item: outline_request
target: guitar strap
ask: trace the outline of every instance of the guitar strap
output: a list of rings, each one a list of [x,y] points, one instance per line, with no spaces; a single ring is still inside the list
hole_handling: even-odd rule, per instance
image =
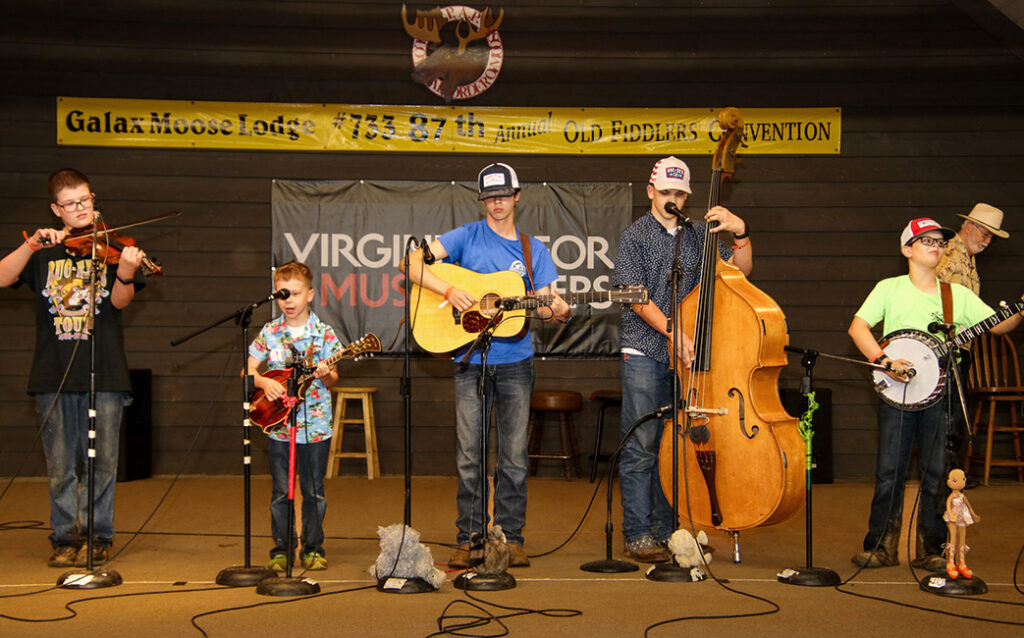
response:
[[[520,237],[523,255],[530,285],[529,293],[532,294],[535,292],[535,286],[533,281],[532,272],[531,245],[529,237],[524,233],[520,232]]]

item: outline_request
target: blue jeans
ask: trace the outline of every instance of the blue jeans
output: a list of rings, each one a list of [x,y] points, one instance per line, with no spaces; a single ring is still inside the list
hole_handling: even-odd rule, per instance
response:
[[[922,484],[918,509],[917,528],[927,554],[940,554],[947,535],[947,528],[941,516],[944,509],[938,502],[940,485],[944,484],[946,427],[948,406],[945,399],[930,408],[920,411],[903,411],[884,403],[880,404],[878,411],[879,432],[875,489],[870,511],[869,530],[863,542],[864,551],[871,551],[888,532],[898,539],[902,516],[904,491],[913,445],[916,440],[918,448],[918,462],[922,472]],[[960,410],[959,401],[954,401],[954,410]]]
[[[317,442],[296,445],[296,475],[302,495],[302,539],[296,538],[294,519],[288,520],[288,490],[289,442],[268,439],[268,455],[273,484],[270,506],[271,518],[271,528],[274,546],[270,552],[271,556],[288,553],[287,534],[291,530],[291,550],[295,549],[300,539],[303,553],[316,552],[324,555],[323,542],[324,538],[323,523],[326,512],[324,482],[330,449],[330,439]]]
[[[86,541],[89,486],[87,467],[89,440],[89,394],[81,392],[61,393],[50,419],[43,425],[42,438],[47,467],[49,484],[51,534],[49,538],[53,547],[77,546]],[[96,396],[95,483],[93,517],[94,542],[101,546],[111,546],[114,534],[114,501],[119,449],[119,432],[124,408],[129,396],[126,392],[97,392]],[[54,393],[35,395],[38,414],[43,418],[55,397]]]
[[[480,365],[457,366],[454,378],[456,405],[458,492],[457,543],[468,544],[471,534],[482,530],[488,499],[485,486],[481,494],[481,415],[488,414],[487,427],[489,432],[491,407],[494,408],[497,431],[497,461],[494,477],[494,523],[501,526],[509,543],[522,544],[526,513],[528,460],[527,437],[530,404],[535,378],[533,358],[506,364],[486,365],[484,406],[479,395]]]
[[[671,506],[662,489],[658,469],[658,451],[664,427],[664,419],[649,419],[637,428],[622,450],[619,471],[623,520],[622,530],[627,543],[650,535],[657,540],[666,540],[676,528]],[[623,353],[620,366],[623,401],[621,411],[620,440],[636,419],[661,407],[671,404],[674,375],[667,365],[645,356]]]

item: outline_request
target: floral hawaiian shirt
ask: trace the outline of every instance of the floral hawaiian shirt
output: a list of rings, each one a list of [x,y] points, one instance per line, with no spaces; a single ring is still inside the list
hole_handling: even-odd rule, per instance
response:
[[[341,347],[332,328],[311,312],[304,327],[301,339],[294,339],[282,316],[265,324],[258,336],[249,347],[249,354],[265,363],[270,370],[285,368],[291,359],[293,347],[308,364],[314,364],[339,352]],[[306,393],[304,402],[297,407],[297,444],[313,443],[329,439],[333,431],[331,393],[320,380],[314,379]],[[289,438],[286,427],[268,434],[269,438],[286,442]]]
[[[976,268],[974,256],[970,255],[959,234],[949,240],[945,252],[936,269],[936,273],[940,280],[947,283],[958,283],[973,291],[976,295],[980,294],[980,278]]]

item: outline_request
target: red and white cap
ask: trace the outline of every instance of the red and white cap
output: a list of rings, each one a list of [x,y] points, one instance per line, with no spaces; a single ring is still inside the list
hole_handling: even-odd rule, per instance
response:
[[[687,193],[692,193],[690,186],[690,171],[683,161],[673,156],[669,156],[658,161],[654,166],[651,175],[650,182],[658,191],[671,190],[680,190]]]
[[[901,233],[901,247],[909,245],[916,239],[925,233],[931,231],[938,231],[942,233],[943,239],[948,240],[956,234],[953,230],[943,227],[937,222],[930,218],[919,218],[910,221]]]

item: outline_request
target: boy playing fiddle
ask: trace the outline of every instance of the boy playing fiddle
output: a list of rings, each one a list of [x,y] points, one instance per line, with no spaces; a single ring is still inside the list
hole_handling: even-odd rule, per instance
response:
[[[332,432],[332,412],[329,388],[339,380],[337,370],[322,361],[341,350],[333,329],[318,318],[309,307],[315,292],[312,288],[312,273],[304,264],[292,261],[278,267],[274,275],[275,289],[288,291],[290,295],[277,301],[282,316],[267,323],[249,348],[248,371],[254,376],[255,387],[262,390],[269,401],[276,401],[286,395],[286,388],[273,379],[259,374],[260,364],[266,364],[268,369],[282,369],[298,359],[308,362],[317,361],[314,379],[302,401],[294,406],[297,427],[296,442],[296,466],[302,497],[302,531],[300,561],[307,570],[324,570],[327,566],[323,545],[326,505],[324,481],[329,455]],[[288,520],[288,487],[289,437],[287,422],[279,429],[268,433],[268,454],[273,483],[270,506],[273,546],[269,567],[280,572],[286,571],[288,553],[295,550],[294,520]],[[292,531],[292,547],[286,546],[289,526]]]
[[[27,393],[34,396],[42,424],[42,440],[48,471],[52,554],[48,562],[51,567],[87,566],[87,529],[89,482],[87,467],[90,397],[90,338],[95,334],[95,474],[93,520],[93,565],[107,562],[114,535],[113,515],[120,428],[123,410],[131,389],[124,344],[121,314],[144,284],[138,269],[145,255],[141,249],[130,245],[121,252],[119,262],[97,266],[95,290],[90,291],[91,256],[74,257],[61,244],[70,232],[87,230],[97,218],[96,198],[85,175],[75,169],[62,169],[49,176],[50,208],[63,227],[38,229],[0,262],[0,287],[27,285],[36,299],[36,339]],[[95,325],[90,330],[90,318],[95,316]]]

